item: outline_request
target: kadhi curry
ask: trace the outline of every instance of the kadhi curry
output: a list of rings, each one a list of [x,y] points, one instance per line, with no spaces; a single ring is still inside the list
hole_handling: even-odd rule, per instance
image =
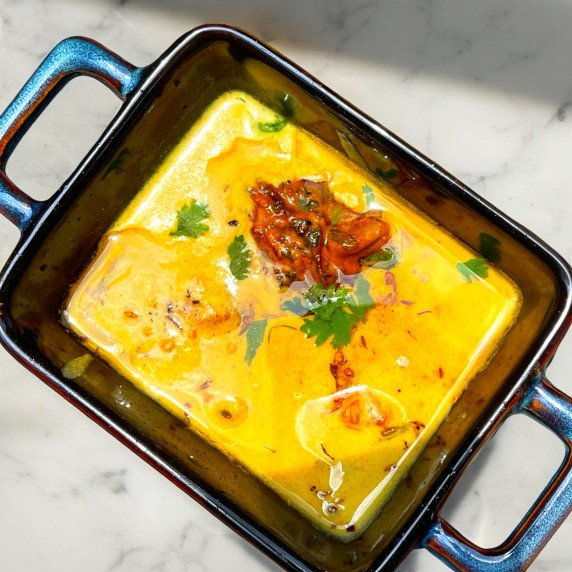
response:
[[[487,364],[516,318],[521,302],[520,292],[504,274],[404,201],[386,180],[360,168],[332,148],[243,92],[228,92],[216,100],[170,154],[104,236],[90,265],[71,289],[62,314],[63,322],[94,352],[215,447],[256,476],[321,529],[344,542],[357,537],[376,516],[471,379]]]

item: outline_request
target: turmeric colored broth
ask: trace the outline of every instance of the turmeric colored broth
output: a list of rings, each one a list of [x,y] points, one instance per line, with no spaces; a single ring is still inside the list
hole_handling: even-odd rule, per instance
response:
[[[63,313],[65,323],[98,354],[147,394],[281,495],[319,527],[345,542],[357,537],[380,510],[473,376],[486,365],[515,319],[520,306],[520,293],[508,278],[398,197],[385,182],[361,170],[340,154],[243,93],[231,92],[219,98],[174,150],[107,233],[93,262],[72,290]],[[388,243],[376,247],[379,260],[362,261],[359,277],[341,275],[329,294],[353,296],[371,302],[349,328],[349,344],[312,336],[305,323],[316,324],[318,311],[298,316],[291,308],[306,303],[316,276],[280,281],[275,261],[253,239],[253,189],[262,184],[279,186],[287,181],[321,182],[334,200],[356,214],[375,209],[391,229]],[[180,231],[185,211],[190,230]],[[231,262],[235,257],[243,267],[238,272]]]

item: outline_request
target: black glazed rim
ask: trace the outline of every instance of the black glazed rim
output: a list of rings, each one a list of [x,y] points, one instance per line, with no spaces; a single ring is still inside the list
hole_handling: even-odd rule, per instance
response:
[[[0,275],[0,341],[17,360],[61,395],[145,460],[243,537],[251,542],[286,569],[295,572],[317,572],[318,568],[304,562],[271,534],[261,528],[231,502],[219,500],[206,483],[190,480],[174,460],[166,456],[153,442],[134,435],[131,426],[95,400],[78,386],[70,387],[59,371],[44,356],[28,354],[18,343],[19,332],[8,315],[1,312],[2,302],[7,308],[11,293],[23,271],[49,232],[71,205],[83,188],[82,181],[113,155],[121,135],[127,133],[166,72],[176,68],[179,62],[210,43],[218,41],[233,43],[296,83],[315,99],[326,106],[348,126],[358,130],[375,142],[382,142],[397,157],[416,168],[425,179],[437,184],[508,234],[544,262],[555,275],[558,293],[555,310],[539,336],[518,365],[510,389],[490,404],[482,422],[465,435],[464,442],[450,462],[450,471],[442,474],[397,535],[395,541],[378,556],[370,570],[390,570],[398,564],[426,532],[439,506],[470,459],[478,450],[528,384],[538,376],[551,358],[572,320],[572,271],[566,262],[539,238],[504,214],[402,140],[333,92],[316,79],[274,50],[241,30],[222,24],[212,24],[196,28],[180,38],[154,63],[144,68],[141,81],[134,93],[130,95],[101,137],[73,173],[45,206],[29,230],[23,233],[17,246]]]

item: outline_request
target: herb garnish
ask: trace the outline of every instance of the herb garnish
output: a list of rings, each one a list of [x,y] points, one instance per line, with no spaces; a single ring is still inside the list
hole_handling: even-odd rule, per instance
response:
[[[282,116],[276,114],[273,122],[259,122],[258,127],[260,131],[268,133],[281,131],[285,126],[294,113],[293,104],[293,97],[286,92],[281,98],[280,102],[282,109]]]
[[[479,250],[484,257],[488,260],[492,262],[496,262],[499,260],[501,255],[499,247],[501,244],[500,240],[491,235],[487,233],[480,233],[480,246]]]
[[[488,276],[488,268],[486,264],[486,260],[483,258],[474,258],[462,263],[457,263],[457,268],[464,278],[466,282],[471,283],[473,278],[479,279],[484,278]]]
[[[391,168],[386,171],[384,171],[380,168],[375,168],[377,169],[375,171],[377,175],[386,180],[389,180],[397,176],[399,173],[398,169],[395,168]]]
[[[228,246],[227,251],[230,258],[230,271],[237,280],[243,280],[248,276],[251,259],[251,252],[246,243],[243,235],[234,236],[233,242]]]
[[[395,267],[399,259],[399,252],[397,248],[393,247],[384,247],[379,251],[367,257],[360,259],[360,264],[380,269],[389,270],[394,267]]]
[[[367,184],[363,184],[362,189],[363,195],[366,202],[367,207],[369,208],[371,204],[374,200],[375,199],[373,189]]]
[[[370,284],[360,275],[356,280],[353,294],[348,287],[332,285],[325,289],[322,284],[314,284],[305,292],[302,300],[298,297],[284,303],[282,309],[304,317],[304,323],[300,329],[309,338],[316,336],[315,345],[320,345],[326,342],[329,338],[333,347],[337,349],[350,343],[352,329],[358,321],[365,321],[365,315],[375,304],[369,293]]]
[[[250,323],[246,332],[247,347],[244,359],[249,366],[250,366],[261,344],[262,344],[267,324],[267,319],[262,319],[253,321]]]
[[[112,171],[117,171],[121,169],[127,156],[131,153],[129,149],[125,147],[120,151],[110,164],[102,178],[103,181]]]
[[[191,204],[185,204],[177,214],[177,230],[171,231],[170,235],[181,236],[188,236],[195,238],[206,233],[210,227],[201,222],[210,216],[210,211],[207,204],[198,203],[195,199],[191,199]]]
[[[285,126],[287,124],[287,120],[276,115],[274,122],[259,122],[258,127],[261,131],[267,133],[274,132],[278,132],[282,130]]]

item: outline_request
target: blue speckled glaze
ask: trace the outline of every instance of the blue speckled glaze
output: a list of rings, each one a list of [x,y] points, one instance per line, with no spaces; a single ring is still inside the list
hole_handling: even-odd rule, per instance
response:
[[[530,510],[508,539],[499,547],[492,549],[483,549],[470,542],[444,521],[439,519],[435,522],[421,544],[437,556],[452,569],[473,572],[514,572],[524,570],[528,567],[572,509],[572,400],[554,387],[544,378],[538,378],[523,396],[515,408],[515,412],[524,413],[535,418],[557,434],[564,442],[566,451],[565,458],[558,471]]]
[[[79,37],[72,37],[61,42],[51,51],[5,111],[0,117],[0,213],[10,220],[23,232],[42,209],[45,203],[34,200],[18,189],[6,175],[6,163],[15,146],[43,109],[66,83],[72,78],[78,75],[89,75],[101,81],[115,92],[120,98],[124,99],[135,90],[141,78],[142,69],[135,67],[94,41]]]

